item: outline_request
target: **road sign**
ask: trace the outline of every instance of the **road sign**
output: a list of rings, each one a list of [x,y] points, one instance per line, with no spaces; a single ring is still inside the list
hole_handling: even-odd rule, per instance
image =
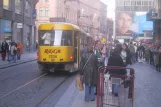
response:
[[[21,23],[17,23],[17,28],[22,28],[23,26],[23,24]]]

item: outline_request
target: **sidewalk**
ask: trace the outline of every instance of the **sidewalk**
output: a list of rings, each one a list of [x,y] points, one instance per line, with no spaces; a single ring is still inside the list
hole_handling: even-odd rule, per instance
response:
[[[1,56],[0,56],[0,68],[5,68],[11,66],[17,65],[25,62],[32,61],[32,60],[36,60],[36,52],[27,52],[21,55],[21,60],[17,60],[16,63],[10,62],[10,63],[7,61],[7,57],[6,57],[6,61],[2,61],[2,59]],[[1,55],[1,54],[0,55]]]
[[[96,101],[86,102],[84,100],[84,91],[79,91],[75,86],[75,79],[71,85],[60,99],[55,106],[56,107],[96,107]]]

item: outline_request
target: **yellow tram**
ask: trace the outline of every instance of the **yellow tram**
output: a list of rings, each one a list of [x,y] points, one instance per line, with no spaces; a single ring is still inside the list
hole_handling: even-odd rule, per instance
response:
[[[77,70],[79,66],[80,58],[83,49],[87,44],[91,44],[92,42],[92,37],[91,37],[86,33],[80,30],[78,26],[68,23],[61,23],[57,22],[59,23],[54,23],[42,24],[39,26],[38,37],[39,44],[37,56],[38,60],[38,66],[40,71],[43,72],[53,72],[56,70],[63,70],[71,72],[73,72]]]

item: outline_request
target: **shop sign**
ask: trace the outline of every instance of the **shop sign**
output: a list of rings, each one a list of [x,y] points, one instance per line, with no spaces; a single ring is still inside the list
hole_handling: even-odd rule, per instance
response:
[[[23,24],[21,23],[17,23],[17,28],[22,28],[23,26]]]

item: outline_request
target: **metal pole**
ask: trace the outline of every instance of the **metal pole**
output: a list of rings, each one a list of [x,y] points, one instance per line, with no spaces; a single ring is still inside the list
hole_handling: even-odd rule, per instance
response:
[[[22,18],[23,16],[22,23],[22,32],[21,39],[23,47],[25,47],[24,38],[24,20],[25,10],[24,12],[25,8],[25,0],[23,0],[22,3],[23,8],[21,9],[23,10],[22,13]],[[24,48],[23,49],[24,51]]]
[[[79,28],[80,24],[79,26],[80,13],[80,4],[79,0],[78,0],[78,4],[77,2],[78,6],[77,11],[77,24]]]
[[[113,38],[115,41],[116,37],[116,15],[115,17],[116,13],[116,0],[114,0],[115,2],[114,17],[113,26]]]

